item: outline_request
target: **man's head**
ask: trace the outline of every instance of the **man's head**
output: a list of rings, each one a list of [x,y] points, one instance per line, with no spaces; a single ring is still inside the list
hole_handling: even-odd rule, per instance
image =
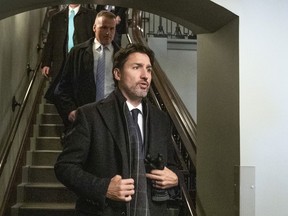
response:
[[[95,36],[98,42],[99,42],[103,45],[109,45],[112,41],[114,37],[115,33],[116,25],[116,17],[113,13],[106,11],[101,11],[97,14],[93,28],[94,33],[95,31]]]
[[[146,97],[149,90],[150,85],[152,78],[152,69],[154,62],[154,54],[152,50],[142,45],[138,44],[130,44],[124,49],[119,50],[116,54],[114,58],[113,73],[114,79],[116,86],[118,86],[122,93],[130,103],[137,106],[141,102],[142,98]]]

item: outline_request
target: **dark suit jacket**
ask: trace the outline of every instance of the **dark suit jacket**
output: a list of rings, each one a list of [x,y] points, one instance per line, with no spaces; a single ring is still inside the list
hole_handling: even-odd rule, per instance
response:
[[[110,200],[106,196],[107,191],[111,178],[117,174],[122,176],[122,178],[130,178],[130,161],[131,157],[129,149],[130,147],[123,109],[126,100],[119,90],[118,88],[105,99],[97,103],[92,103],[79,108],[77,112],[77,117],[72,130],[66,135],[64,148],[55,165],[55,172],[58,179],[70,189],[76,193],[79,198],[75,208],[84,212],[97,215],[107,216],[122,215],[121,212],[125,212],[129,211],[129,204]],[[171,140],[170,120],[167,115],[147,102],[143,102],[143,108],[145,127],[145,151],[155,158],[159,153],[163,154],[164,164],[180,176],[176,168],[174,158],[174,152]],[[157,203],[151,201],[151,182],[148,180],[148,197],[151,216],[166,216],[166,202]]]
[[[49,66],[51,75],[54,79],[61,69],[68,53],[67,48],[67,40],[68,22],[68,18],[69,8],[67,7],[66,9],[59,12],[52,16],[50,25],[50,29],[48,34],[47,43],[45,44],[42,56],[42,67]],[[93,27],[94,22],[96,17],[96,10],[88,9],[80,6],[79,12],[75,15],[74,20],[75,31],[74,34],[74,45],[81,43],[85,41],[94,36]]]
[[[65,125],[69,125],[68,114],[72,111],[77,109],[77,107],[81,106],[88,103],[94,102],[96,97],[96,86],[94,76],[94,63],[93,52],[92,50],[93,46],[94,38],[92,38],[87,41],[72,48],[66,62],[63,70],[63,74],[54,92],[56,100],[54,102],[60,115],[62,118]],[[114,49],[114,53],[118,51],[119,47],[113,42],[112,43]]]

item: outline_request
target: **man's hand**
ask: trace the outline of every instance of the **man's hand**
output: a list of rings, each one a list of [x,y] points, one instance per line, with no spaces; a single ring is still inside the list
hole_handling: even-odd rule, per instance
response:
[[[154,187],[160,189],[166,189],[174,187],[178,185],[178,178],[176,174],[171,170],[166,167],[165,166],[163,170],[153,169],[150,173],[146,173],[146,177],[151,180],[152,180],[153,184]]]
[[[68,120],[71,122],[74,122],[76,117],[76,110],[74,110],[70,112],[68,116]]]
[[[50,67],[46,66],[44,66],[41,71],[43,76],[45,76],[47,79],[49,77]]]
[[[121,179],[123,178],[119,175],[117,175],[112,178],[108,187],[108,191],[107,192],[106,197],[112,200],[119,201],[124,201],[126,202],[131,201],[132,197],[133,194],[135,193],[134,188],[134,181],[132,178],[128,179]]]

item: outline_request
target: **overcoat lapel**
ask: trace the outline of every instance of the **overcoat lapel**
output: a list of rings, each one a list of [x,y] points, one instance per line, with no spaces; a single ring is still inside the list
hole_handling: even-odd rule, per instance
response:
[[[93,67],[94,69],[94,61],[93,52],[92,47],[93,49],[93,43],[94,39],[92,38],[87,41],[86,40],[85,50],[80,54],[83,55],[76,59],[82,59],[82,61],[78,62],[78,67],[80,67],[76,70],[81,72],[77,75],[78,79],[82,80],[77,82],[82,84],[79,88],[85,86],[85,89],[89,89],[89,93],[88,93],[84,95],[83,96],[88,99],[85,101],[94,101],[96,98],[96,88]],[[80,66],[81,64],[83,68],[84,66],[84,71]]]
[[[160,130],[158,130],[160,126],[160,125],[164,123],[160,121],[162,120],[157,118],[159,116],[154,114],[160,111],[156,109],[154,107],[152,111],[152,105],[148,106],[149,102],[146,100],[145,107],[144,113],[145,119],[145,146],[146,154],[150,154],[151,156],[155,157],[160,153],[164,153],[163,151],[163,147],[159,142],[159,140],[166,139],[165,137],[159,137],[159,133],[156,132]]]
[[[111,97],[101,102],[100,102],[99,106],[97,106],[98,109],[100,114],[103,118],[103,120],[105,123],[113,138],[115,144],[116,144],[120,151],[122,160],[123,178],[127,178],[130,177],[129,170],[129,162],[130,158],[128,149],[128,145],[127,141],[126,136],[127,133],[125,124],[123,124],[123,115],[122,108],[117,106],[121,106],[122,105],[118,104],[116,99],[115,98],[111,100],[110,101]],[[114,97],[116,96],[112,94],[113,98]]]

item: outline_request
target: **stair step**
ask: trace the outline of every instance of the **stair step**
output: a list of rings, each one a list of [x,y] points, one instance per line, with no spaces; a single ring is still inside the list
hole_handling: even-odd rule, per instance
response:
[[[59,182],[56,177],[54,171],[54,167],[52,166],[24,166],[23,169],[23,182],[36,183],[59,183]]]
[[[39,130],[38,135],[41,137],[60,137],[62,134],[64,130],[64,125],[62,124],[40,124],[39,126]]]
[[[58,112],[54,104],[46,103],[44,105],[44,113],[51,113],[58,114]]]
[[[40,119],[41,124],[62,124],[63,122],[59,115],[60,114],[54,113],[43,113],[40,118],[41,120]]]
[[[35,150],[62,150],[62,146],[61,144],[60,137],[37,137],[35,143]]]
[[[75,204],[73,203],[20,203],[12,207],[12,212],[11,216],[76,216],[75,209]],[[179,214],[179,210],[175,209],[168,209],[167,216],[176,216]],[[17,214],[14,213],[17,211]]]
[[[18,201],[19,203],[24,202],[31,203],[29,202],[46,203],[75,203],[76,199],[76,195],[71,191],[66,188],[65,186],[60,183],[23,183],[19,185],[18,184],[18,189],[21,195]]]
[[[55,162],[56,162],[57,158],[61,151],[55,150],[38,150],[34,151],[27,151],[27,165],[42,166],[54,166]]]
[[[62,150],[61,138],[64,128],[63,123],[54,104],[47,103],[46,99],[42,98],[38,111],[32,134],[30,140],[30,149],[26,153],[26,164],[22,169],[22,183],[17,186],[17,203],[11,207],[11,216],[76,216],[75,209],[75,202],[77,198],[73,192],[69,190],[57,180],[54,171],[54,165],[58,156]],[[46,92],[49,83],[47,80],[44,92]]]
[[[75,204],[73,203],[42,203],[37,202],[33,203],[19,203],[12,207],[12,212],[11,216],[76,216],[75,209]]]

